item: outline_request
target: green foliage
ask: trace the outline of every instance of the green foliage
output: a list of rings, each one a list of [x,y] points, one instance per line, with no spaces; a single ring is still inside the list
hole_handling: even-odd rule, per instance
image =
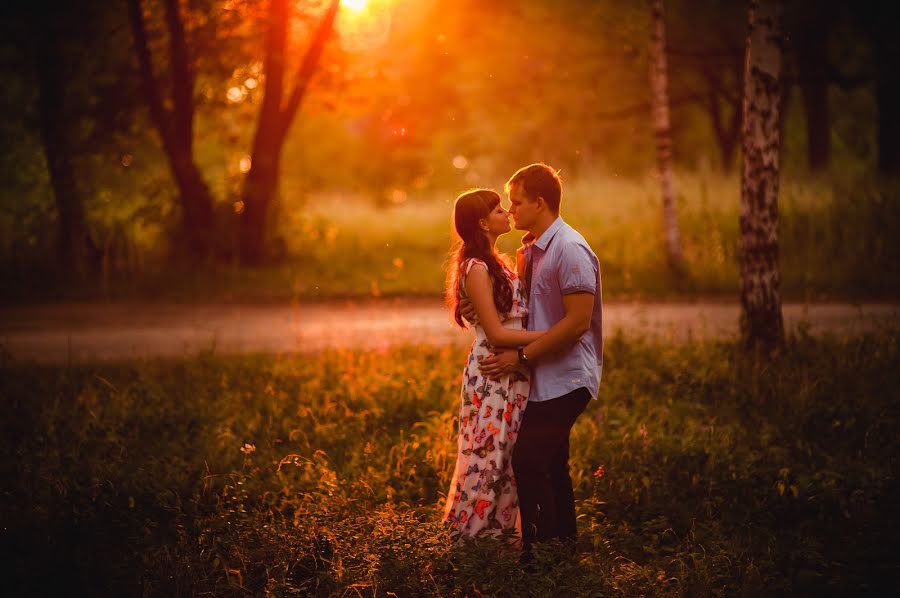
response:
[[[891,593],[899,589],[892,570],[897,548],[897,456],[900,425],[897,334],[890,332],[853,340],[793,338],[773,362],[756,362],[730,343],[658,345],[616,337],[608,341],[601,394],[574,427],[571,462],[581,532],[578,557],[569,559],[559,545],[542,548],[533,571],[522,573],[514,551],[490,541],[451,546],[439,518],[454,459],[456,395],[463,354],[459,348],[404,347],[387,351],[333,351],[314,356],[197,357],[181,361],[153,361],[59,368],[6,365],[0,383],[3,507],[0,511],[7,586],[20,593],[79,590],[99,594],[197,595],[480,595],[717,595]]]
[[[445,263],[450,245],[450,216],[455,192],[417,194],[402,203],[380,208],[359,195],[329,194],[283,198],[278,223],[285,259],[279,264],[252,270],[227,265],[187,271],[161,265],[152,255],[160,250],[152,228],[143,229],[149,246],[134,251],[133,259],[146,269],[127,276],[113,273],[96,283],[73,285],[52,279],[30,280],[7,288],[6,298],[105,298],[234,301],[348,298],[379,296],[437,296],[443,291]],[[613,177],[567,180],[563,208],[564,218],[583,233],[599,256],[605,298],[651,298],[699,295],[735,295],[739,286],[738,245],[739,184],[735,176],[681,173],[677,178],[679,221],[689,277],[679,281],[669,273],[663,252],[658,182],[652,177],[637,180]],[[900,296],[900,255],[894,239],[900,231],[900,204],[896,187],[846,180],[784,181],[780,201],[780,263],[782,292],[787,299],[857,298],[888,298]],[[512,254],[518,245],[521,233],[514,231],[500,239],[500,249]]]
[[[624,187],[624,206],[639,205],[627,231],[587,230],[593,239],[621,243],[607,247],[609,291],[631,294],[733,291],[736,285],[733,250],[735,181],[712,185],[706,199],[715,217],[688,213],[681,216],[694,265],[687,288],[676,288],[659,256],[656,207],[641,206],[658,192],[639,178],[654,170],[654,140],[648,112],[647,49],[649,27],[647,6],[622,1],[485,3],[472,0],[432,0],[403,4],[373,0],[362,21],[342,20],[288,137],[282,161],[277,215],[288,219],[325,194],[356,194],[383,207],[412,196],[443,208],[434,198],[477,185],[498,187],[516,167],[540,159],[560,168],[566,181],[580,181],[593,198],[610,186],[601,179],[629,176],[638,182]],[[92,1],[74,11],[56,10],[51,15],[64,29],[67,115],[90,233],[103,256],[104,295],[159,287],[216,297],[223,277],[252,290],[263,277],[263,296],[302,296],[369,295],[374,285],[384,294],[437,293],[441,277],[383,278],[396,257],[426,273],[446,249],[444,223],[433,241],[416,241],[387,259],[346,257],[336,251],[376,251],[365,230],[346,229],[359,243],[338,240],[331,253],[312,262],[258,273],[207,272],[193,289],[195,274],[173,271],[181,256],[167,256],[181,218],[175,185],[139,88],[125,5]],[[216,250],[222,262],[233,256],[239,208],[263,87],[264,3],[198,0],[183,7],[189,51],[196,60],[195,158],[217,201]],[[91,288],[71,290],[53,261],[57,222],[35,115],[34,33],[9,10],[9,34],[0,44],[0,63],[7,80],[0,103],[0,130],[12,141],[0,162],[0,275],[17,274],[8,286],[17,297],[90,297]],[[742,5],[718,0],[674,0],[666,5],[674,148],[677,164],[686,171],[736,167],[734,156],[723,161],[711,114],[717,105],[726,123],[740,103],[740,79],[746,15]],[[832,141],[832,176],[854,175],[860,186],[811,185],[808,192],[851,204],[870,203],[878,191],[863,197],[849,189],[873,186],[880,138],[875,73],[886,57],[876,49],[888,34],[880,10],[800,2],[790,12],[799,24],[813,11],[833,28],[822,61],[844,76],[829,81],[829,129]],[[896,294],[895,277],[879,275],[888,262],[861,269],[841,266],[835,278],[830,263],[785,264],[783,279],[789,294]],[[806,121],[802,96],[795,88],[785,113],[783,170],[785,182],[806,177]],[[150,43],[162,92],[170,86],[162,2],[146,2]],[[851,240],[828,249],[845,257],[862,238],[892,239],[896,221],[888,219],[872,229],[848,229]],[[298,7],[289,45],[300,49],[317,10],[311,5]],[[828,231],[841,223],[818,221],[831,210],[825,200],[800,215]],[[273,232],[272,246],[306,240],[291,227]],[[688,205],[700,201],[696,185],[678,186]],[[785,237],[783,256],[795,261],[791,237]],[[290,73],[303,53],[290,51]],[[344,278],[327,279],[333,263]],[[50,271],[58,286],[42,281]]]

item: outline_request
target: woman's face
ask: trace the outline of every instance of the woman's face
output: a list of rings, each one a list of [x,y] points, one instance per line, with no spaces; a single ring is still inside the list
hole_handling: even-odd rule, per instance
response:
[[[487,226],[486,234],[497,237],[510,231],[511,227],[509,219],[508,213],[499,202],[483,221]]]

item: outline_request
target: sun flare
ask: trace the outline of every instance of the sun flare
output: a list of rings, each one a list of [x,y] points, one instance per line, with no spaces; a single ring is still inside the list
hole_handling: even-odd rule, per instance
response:
[[[368,0],[342,0],[342,5],[355,12],[359,12],[363,11],[366,7]]]

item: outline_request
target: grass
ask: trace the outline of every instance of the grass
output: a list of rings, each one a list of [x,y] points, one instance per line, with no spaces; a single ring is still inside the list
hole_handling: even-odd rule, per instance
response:
[[[14,594],[175,595],[241,596],[248,594],[340,596],[594,595],[885,595],[899,592],[897,455],[900,442],[900,344],[894,331],[852,340],[795,337],[772,363],[756,363],[731,343],[655,344],[615,337],[608,342],[602,391],[574,428],[571,460],[579,520],[579,559],[555,564],[554,546],[546,547],[538,571],[523,575],[513,555],[485,541],[452,548],[437,518],[452,468],[458,378],[464,355],[460,348],[405,347],[384,351],[330,351],[317,356],[217,356],[66,367],[40,367],[5,363],[0,382],[0,431],[4,583]]]
[[[250,301],[440,295],[443,285],[443,269],[450,243],[450,215],[455,191],[416,197],[397,205],[379,207],[359,196],[331,195],[304,199],[284,197],[278,222],[285,258],[279,264],[257,269],[221,266],[202,269],[174,265],[164,266],[154,256],[160,247],[132,247],[129,253],[137,271],[79,283],[27,269],[24,280],[6,286],[5,300],[64,299],[99,299]],[[629,179],[607,176],[566,182],[563,210],[565,219],[585,235],[600,259],[605,293],[608,298],[669,298],[718,295],[734,297],[740,285],[737,258],[739,198],[739,182],[736,176],[678,173],[678,214],[689,277],[680,280],[670,275],[662,251],[658,182],[652,177]],[[893,186],[849,181],[813,179],[783,182],[780,198],[780,271],[784,296],[795,300],[889,298],[900,297],[900,245],[894,241],[900,231],[900,202]],[[500,240],[501,249],[514,252],[521,234],[515,231]]]

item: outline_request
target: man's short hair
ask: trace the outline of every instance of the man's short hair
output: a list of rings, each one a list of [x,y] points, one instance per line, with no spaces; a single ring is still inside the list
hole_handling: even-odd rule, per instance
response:
[[[505,185],[507,194],[513,185],[520,185],[525,195],[533,201],[540,197],[544,199],[551,211],[555,214],[559,214],[561,197],[561,180],[557,172],[548,165],[541,163],[536,163],[521,168],[512,175]]]

